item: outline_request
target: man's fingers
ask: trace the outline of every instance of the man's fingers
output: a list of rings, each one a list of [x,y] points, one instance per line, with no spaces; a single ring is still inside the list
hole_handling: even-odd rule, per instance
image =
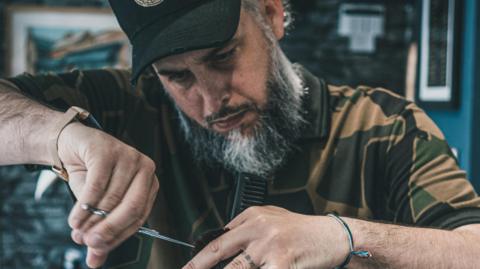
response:
[[[256,211],[261,209],[260,208],[260,207],[253,206],[248,208],[242,212],[226,225],[226,228],[231,229],[231,230],[243,224],[253,216],[254,216],[258,215]]]
[[[72,230],[71,235],[72,240],[77,244],[79,245],[83,245],[84,244],[83,237],[83,233],[81,231],[77,230]]]
[[[258,263],[259,265],[259,261],[255,262],[253,258],[245,251],[235,257],[233,261],[228,264],[225,268],[226,269],[255,269],[259,268]]]
[[[132,166],[132,163],[127,163],[123,162],[117,164],[113,171],[108,188],[103,198],[99,201],[95,207],[109,212],[113,211],[121,202],[134,177],[137,172],[136,168]],[[83,231],[87,231],[97,223],[104,219],[103,218],[92,214],[83,223],[80,229]]]
[[[78,201],[73,208],[70,214],[68,222],[72,229],[80,229],[84,221],[90,217],[90,213],[82,209],[81,205],[86,203],[95,207],[100,200],[103,196],[109,183],[109,180],[111,176],[113,166],[109,163],[103,162],[99,162],[94,165],[90,167],[86,175],[85,183],[79,198],[78,196]]]
[[[106,251],[111,251],[139,230],[139,225],[136,223],[132,223],[132,225],[126,229],[120,234],[109,241],[103,243],[97,246],[92,245],[92,246],[97,247],[99,247],[104,246]],[[146,208],[145,212],[140,221],[143,225],[148,217],[154,201],[155,201],[156,195],[156,190],[155,192],[153,187],[152,190],[150,194],[149,195],[149,204],[148,208]],[[87,238],[87,243],[93,243],[95,242],[90,242]]]
[[[140,227],[142,225],[146,215],[151,207],[152,199],[149,197],[153,189],[156,193],[158,189],[158,183],[154,183],[155,178],[148,170],[141,170],[135,177],[122,202],[110,213],[108,217],[89,230],[85,240],[88,246],[95,245],[105,249],[105,244],[111,242],[121,234],[132,226]]]
[[[207,269],[211,268],[220,262],[236,255],[240,253],[252,244],[256,237],[255,233],[255,229],[246,225],[239,226],[234,229],[227,232],[211,242],[205,247],[183,268],[188,269],[192,268],[199,269]]]
[[[88,248],[87,253],[86,263],[89,268],[97,268],[102,266],[105,262],[108,256],[108,253],[91,248]]]

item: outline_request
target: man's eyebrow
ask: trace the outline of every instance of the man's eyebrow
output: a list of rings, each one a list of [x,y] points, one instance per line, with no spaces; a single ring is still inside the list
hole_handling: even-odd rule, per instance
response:
[[[187,69],[161,69],[162,70],[158,70],[157,74],[158,72],[159,75],[166,76],[176,75],[180,73],[182,73],[188,71]]]
[[[213,59],[218,53],[220,51],[232,45],[238,44],[240,42],[240,38],[238,37],[234,37],[226,43],[222,45],[219,47],[214,48],[205,55],[200,57],[198,58],[200,59],[195,59],[195,62],[200,64],[202,63],[211,62]],[[167,76],[174,75],[184,72],[188,71],[188,69],[158,69],[157,73],[163,76]]]
[[[205,55],[199,58],[200,59],[195,59],[195,62],[198,63],[204,63],[211,62],[215,57],[218,53],[220,51],[228,47],[239,43],[239,41],[240,41],[238,37],[234,37],[226,43],[219,47],[217,47],[213,49]]]

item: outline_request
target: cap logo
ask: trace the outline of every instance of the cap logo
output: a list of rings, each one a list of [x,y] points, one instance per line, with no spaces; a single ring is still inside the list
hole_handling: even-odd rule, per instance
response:
[[[135,2],[139,5],[143,7],[151,7],[156,6],[165,1],[163,0],[135,0]]]

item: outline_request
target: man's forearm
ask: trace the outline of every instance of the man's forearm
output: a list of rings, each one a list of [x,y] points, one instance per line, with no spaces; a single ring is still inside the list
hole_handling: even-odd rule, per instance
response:
[[[480,237],[478,233],[457,230],[453,231],[399,226],[395,225],[375,223],[352,219],[345,218],[351,229],[354,236],[356,250],[364,249],[370,251],[373,256],[371,259],[366,260],[358,258],[354,258],[348,268],[435,268],[439,269],[444,268],[476,268],[478,265],[478,254],[480,254]]]
[[[14,85],[3,80],[0,81],[0,165],[8,165],[29,163],[34,164],[50,164],[49,156],[47,153],[47,142],[49,138],[52,121],[61,114],[60,113],[50,109],[24,96],[17,91]]]

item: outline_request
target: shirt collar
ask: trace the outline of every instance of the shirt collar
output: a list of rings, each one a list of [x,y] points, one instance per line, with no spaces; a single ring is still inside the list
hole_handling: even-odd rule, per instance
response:
[[[331,112],[329,108],[329,101],[328,86],[324,80],[318,78],[301,66],[299,68],[304,84],[306,92],[304,96],[304,103],[303,103],[307,125],[300,138],[301,139],[321,139],[319,140],[327,139],[330,129]]]

